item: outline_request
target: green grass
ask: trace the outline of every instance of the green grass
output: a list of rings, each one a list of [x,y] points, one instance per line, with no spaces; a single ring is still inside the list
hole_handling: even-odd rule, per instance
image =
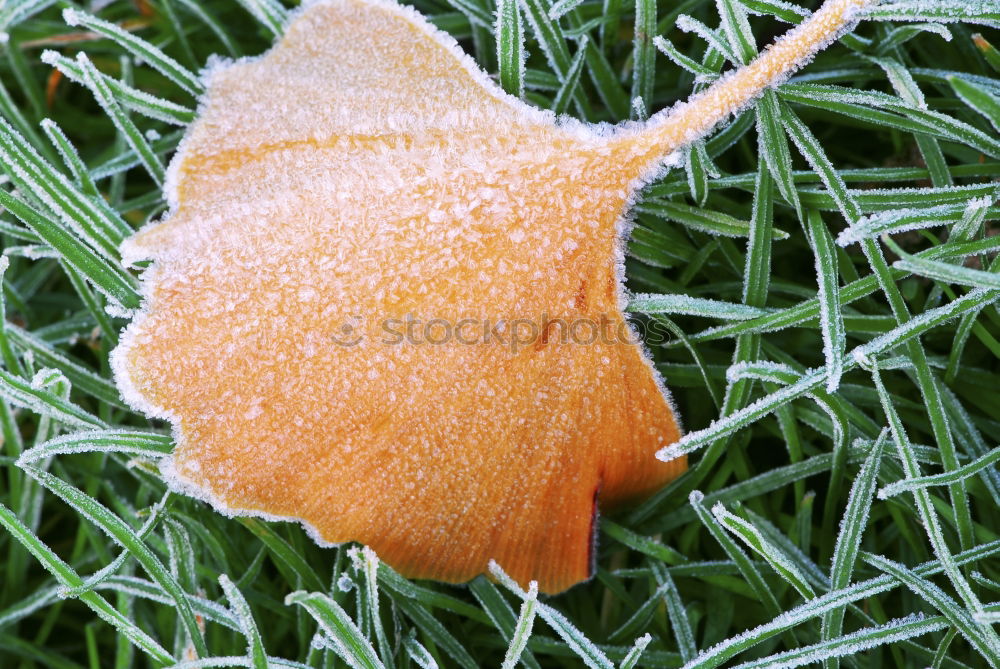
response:
[[[116,0],[93,17],[60,14],[74,3],[32,0],[0,5],[0,29],[10,36],[0,51],[0,233],[5,250],[0,382],[0,667],[264,666],[426,666],[756,667],[824,662],[826,667],[979,667],[1000,665],[1000,446],[1000,237],[996,233],[1000,136],[1000,2],[884,2],[858,30],[688,153],[686,163],[647,188],[637,205],[627,270],[637,319],[659,319],[673,335],[655,354],[689,432],[670,452],[691,454],[691,471],[654,497],[600,524],[598,575],[557,598],[521,590],[500,572],[463,586],[407,581],[360,547],[319,548],[295,525],[223,517],[201,503],[167,491],[154,463],[173,447],[163,427],[127,410],[111,381],[107,357],[124,322],[106,304],[138,305],[136,275],[121,266],[116,248],[131,231],[166,210],[158,185],[202,89],[195,73],[211,53],[259,54],[280,32],[288,10],[275,0]],[[681,99],[736,62],[745,62],[803,12],[778,0],[558,0],[418,0],[417,7],[450,33],[507,89],[531,103],[597,122],[643,117]]]

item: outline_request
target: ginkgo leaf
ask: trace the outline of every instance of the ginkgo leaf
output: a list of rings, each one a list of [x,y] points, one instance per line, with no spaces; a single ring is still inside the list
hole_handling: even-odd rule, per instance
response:
[[[174,424],[177,447],[164,471],[176,487],[230,513],[300,520],[320,542],[361,541],[402,574],[458,582],[484,572],[493,558],[517,581],[554,593],[590,576],[596,507],[609,508],[649,494],[683,471],[685,461],[658,462],[653,454],[681,436],[665,388],[623,315],[622,246],[628,208],[638,188],[662,171],[673,153],[710,130],[847,28],[868,0],[833,0],[750,65],[731,74],[688,102],[642,123],[615,128],[587,125],[534,109],[499,90],[453,42],[412,10],[381,0],[334,0],[312,4],[295,15],[279,43],[260,59],[217,65],[208,74],[200,113],[168,169],[169,216],[126,242],[126,260],[153,259],[143,278],[145,303],[112,356],[118,385],[131,405]]]

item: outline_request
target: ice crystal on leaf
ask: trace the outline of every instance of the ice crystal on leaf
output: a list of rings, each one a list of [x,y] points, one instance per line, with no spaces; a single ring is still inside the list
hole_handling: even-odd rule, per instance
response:
[[[590,576],[595,505],[610,506],[648,494],[683,471],[684,459],[660,463],[653,454],[679,438],[678,424],[660,380],[640,346],[626,337],[584,345],[548,328],[609,320],[609,332],[623,331],[622,244],[627,210],[636,190],[663,169],[667,158],[742,108],[843,31],[864,0],[833,0],[751,64],[720,79],[700,95],[645,122],[616,128],[590,126],[531,108],[497,88],[453,42],[412,10],[381,0],[334,0],[310,4],[292,19],[282,40],[262,58],[210,66],[201,111],[170,166],[166,187],[171,214],[126,242],[126,258],[154,260],[144,277],[145,308],[129,326],[113,358],[118,384],[132,405],[173,423],[178,446],[164,470],[177,488],[208,500],[222,511],[301,520],[321,542],[362,541],[405,575],[462,582],[484,571],[493,558],[519,583],[537,580],[542,591],[556,592]],[[469,346],[475,325],[442,343],[396,341],[386,330],[434,319],[444,324],[495,323]],[[524,320],[534,324],[536,337],[520,348],[508,344]]]

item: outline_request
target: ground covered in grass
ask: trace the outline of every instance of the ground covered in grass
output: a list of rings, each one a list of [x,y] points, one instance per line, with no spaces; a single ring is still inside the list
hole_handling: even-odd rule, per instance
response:
[[[173,447],[163,427],[125,409],[111,380],[107,357],[124,322],[106,303],[135,301],[137,281],[116,259],[117,241],[166,210],[158,183],[196,104],[197,72],[210,54],[257,55],[280,33],[287,10],[274,0],[146,0],[82,3],[27,0],[0,5],[0,202],[4,263],[0,385],[0,667],[295,666],[731,666],[982,667],[1000,665],[1000,447],[1000,276],[995,233],[1000,114],[1000,5],[990,0],[888,1],[797,76],[686,153],[685,163],[648,188],[637,205],[627,268],[636,320],[656,322],[671,335],[653,351],[683,417],[687,435],[672,451],[689,453],[692,470],[653,498],[600,524],[597,577],[557,597],[537,597],[497,578],[459,587],[404,580],[360,547],[319,548],[295,525],[223,517],[196,501],[166,491],[155,462]],[[417,7],[460,41],[484,68],[531,103],[595,122],[644,117],[688,95],[753,53],[819,3],[772,0],[521,0],[419,0]],[[61,8],[94,11],[106,24],[80,14],[67,26]]]

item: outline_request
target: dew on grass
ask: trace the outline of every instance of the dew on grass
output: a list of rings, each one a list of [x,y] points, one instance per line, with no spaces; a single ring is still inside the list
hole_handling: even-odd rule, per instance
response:
[[[209,501],[224,513],[300,520],[320,543],[362,541],[402,575],[462,582],[484,572],[493,558],[521,585],[536,579],[542,592],[557,592],[590,576],[596,503],[609,507],[648,495],[684,470],[685,459],[660,462],[652,456],[681,436],[662,381],[633,337],[588,343],[541,336],[557,320],[626,327],[622,245],[637,190],[683,156],[685,147],[737,113],[851,25],[849,10],[869,0],[832,0],[749,66],[730,72],[694,98],[639,123],[593,126],[535,109],[501,91],[456,45],[413,10],[382,0],[337,0],[311,4],[296,14],[279,43],[260,59],[210,62],[204,76],[207,92],[166,177],[169,214],[125,243],[126,261],[153,260],[143,277],[144,308],[124,334],[112,360],[120,390],[131,406],[172,422],[178,447],[162,469],[176,489]],[[451,325],[464,336],[431,341],[432,328],[413,328],[414,321]],[[526,321],[538,330],[535,339],[513,344]]]

